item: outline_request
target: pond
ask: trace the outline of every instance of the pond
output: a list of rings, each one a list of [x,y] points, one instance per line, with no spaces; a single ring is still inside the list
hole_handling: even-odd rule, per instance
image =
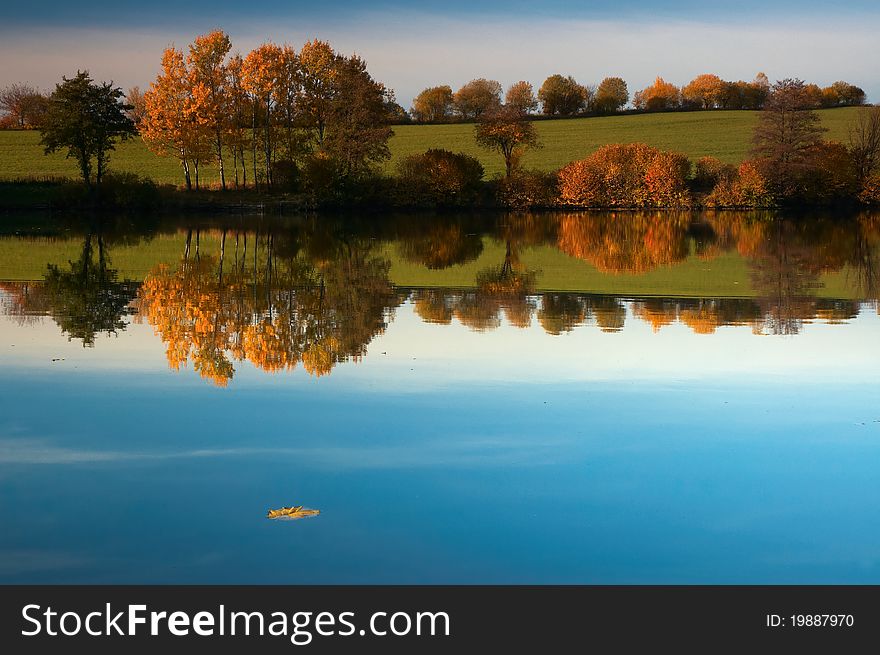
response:
[[[54,220],[5,217],[0,248],[0,583],[880,583],[880,216],[786,218],[757,214],[622,213],[276,219],[244,217]]]

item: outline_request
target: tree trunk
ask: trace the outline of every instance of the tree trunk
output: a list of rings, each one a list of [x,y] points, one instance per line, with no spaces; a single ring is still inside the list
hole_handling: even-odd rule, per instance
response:
[[[221,188],[224,192],[226,189],[225,174],[223,157],[222,152],[222,143],[221,132],[218,128],[216,135],[216,140],[218,160],[219,169],[221,184]]]
[[[265,146],[266,158],[266,180],[267,188],[271,187],[271,143],[270,139],[271,131],[271,116],[270,111],[271,95],[267,93],[266,100],[266,124],[265,128],[266,140]]]
[[[252,115],[252,154],[253,176],[255,187],[255,189],[259,190],[257,171],[257,117],[258,103],[256,95],[254,97],[254,105]]]
[[[192,191],[192,181],[191,177],[189,163],[185,156],[182,160],[184,170],[185,180],[186,187],[188,191]]]

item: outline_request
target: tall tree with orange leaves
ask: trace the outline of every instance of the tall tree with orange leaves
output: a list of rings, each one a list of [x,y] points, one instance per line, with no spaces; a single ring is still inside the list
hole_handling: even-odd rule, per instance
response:
[[[301,76],[303,108],[307,124],[317,131],[317,144],[323,145],[327,125],[330,115],[332,102],[336,89],[335,81],[338,74],[339,57],[329,43],[316,39],[304,44],[299,54],[299,61]]]
[[[229,100],[227,88],[227,71],[226,60],[231,48],[229,36],[219,29],[198,37],[190,44],[187,60],[189,71],[189,81],[192,91],[194,116],[201,126],[212,133],[216,160],[219,170],[221,186],[225,191],[226,187],[223,153],[224,130],[228,122],[229,110]]]
[[[265,178],[267,186],[271,186],[271,173],[273,158],[273,147],[271,129],[273,108],[277,103],[277,92],[282,72],[283,51],[281,47],[271,43],[265,43],[249,53],[244,60],[242,68],[242,82],[244,87],[254,98],[255,115],[253,120],[254,140],[254,155],[256,155],[256,107],[259,102],[265,112],[264,119],[264,138]],[[256,178],[256,156],[254,164]]]
[[[144,96],[146,114],[141,127],[142,137],[152,151],[160,155],[174,154],[180,161],[184,172],[187,189],[192,189],[194,176],[196,189],[199,184],[198,177],[199,163],[210,157],[211,147],[209,136],[195,118],[194,103],[189,82],[189,74],[183,52],[170,46],[163,53],[161,71]]]

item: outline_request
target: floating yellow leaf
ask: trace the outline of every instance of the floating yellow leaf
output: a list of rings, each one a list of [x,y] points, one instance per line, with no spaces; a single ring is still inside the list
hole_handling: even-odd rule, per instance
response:
[[[269,510],[267,514],[267,519],[298,519],[318,515],[321,511],[312,509],[304,509],[303,506],[295,506],[291,507],[284,507],[274,510]]]

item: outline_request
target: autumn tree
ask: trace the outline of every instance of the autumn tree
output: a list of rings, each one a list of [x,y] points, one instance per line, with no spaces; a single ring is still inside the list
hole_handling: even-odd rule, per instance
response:
[[[326,118],[327,137],[324,142],[324,150],[340,163],[345,176],[357,176],[368,170],[375,164],[390,158],[388,143],[392,133],[386,100],[394,95],[383,85],[375,81],[368,73],[364,60],[356,56],[347,58],[338,58],[333,75],[334,93],[328,107]]]
[[[318,145],[323,143],[332,101],[337,88],[336,77],[340,58],[328,43],[316,39],[305,44],[299,54],[299,63],[301,71],[302,99],[304,115],[309,125],[316,131]]]
[[[825,93],[817,84],[811,83],[805,85],[804,88],[805,106],[813,109],[825,106],[829,106],[827,93]]]
[[[223,154],[224,133],[228,120],[229,110],[227,92],[227,78],[226,59],[231,49],[231,42],[227,34],[220,30],[216,30],[207,34],[198,36],[190,46],[187,61],[189,76],[189,83],[193,102],[192,113],[199,126],[212,134],[215,160],[218,165],[222,190],[226,188],[226,184]]]
[[[774,186],[783,193],[790,193],[796,177],[809,167],[812,155],[822,139],[823,132],[818,115],[809,108],[809,99],[805,93],[805,83],[798,79],[785,79],[774,84],[768,97],[753,136],[753,154],[763,162],[763,169]]]
[[[264,152],[264,173],[267,186],[271,186],[272,181],[271,172],[273,160],[272,122],[273,108],[277,101],[278,81],[282,74],[282,48],[272,43],[265,43],[249,53],[244,60],[242,68],[242,80],[244,88],[254,97],[255,113],[258,104],[263,112],[264,124],[263,140]],[[256,121],[254,121],[254,148],[256,143]]]
[[[161,71],[144,96],[146,115],[141,128],[142,137],[152,151],[160,155],[173,154],[181,163],[187,189],[192,189],[194,177],[197,189],[199,184],[198,172],[200,163],[209,157],[211,151],[210,136],[198,123],[194,116],[193,103],[189,82],[189,74],[183,52],[171,46],[163,52]]]
[[[497,81],[480,78],[471,81],[461,87],[453,96],[453,103],[455,110],[462,119],[468,121],[478,119],[482,114],[490,112],[500,106],[501,102],[502,85]]]
[[[493,150],[501,153],[505,160],[506,176],[510,177],[513,171],[515,163],[526,148],[540,146],[537,133],[533,123],[526,119],[517,109],[509,107],[501,107],[483,114],[475,127],[475,137],[477,144],[488,150]]]
[[[529,114],[537,110],[538,102],[531,84],[526,81],[519,81],[510,86],[507,91],[505,97],[505,105],[513,108],[524,114]]]
[[[77,161],[83,180],[88,186],[100,184],[107,167],[110,152],[115,149],[115,142],[128,139],[136,133],[135,126],[125,113],[130,107],[123,102],[123,92],[109,82],[95,83],[87,72],[80,71],[74,78],[63,78],[50,97],[50,104],[41,128],[41,142],[47,154],[66,149],[67,156]]]
[[[241,169],[243,186],[247,186],[247,167],[245,152],[251,145],[249,130],[252,126],[254,108],[249,95],[244,86],[242,78],[243,59],[240,54],[235,54],[230,59],[227,65],[227,100],[229,108],[229,119],[227,136],[228,146],[232,152],[235,186],[239,186],[239,164]]]
[[[702,74],[695,78],[681,90],[681,95],[684,101],[703,109],[712,109],[721,105],[725,88],[725,83],[719,76],[712,74]]]
[[[547,78],[538,91],[538,98],[542,104],[543,114],[550,115],[571,116],[586,109],[589,96],[589,92],[587,88],[577,83],[573,77],[554,74]]]
[[[125,102],[132,108],[125,113],[132,121],[137,129],[140,130],[141,125],[144,121],[147,114],[146,105],[144,95],[139,86],[132,86],[125,95]]]
[[[453,109],[453,93],[451,87],[447,85],[425,88],[413,99],[412,112],[413,118],[420,122],[442,122],[451,118]]]
[[[37,127],[43,118],[48,107],[48,102],[46,96],[34,87],[28,84],[15,83],[0,90],[0,110],[8,117],[13,125],[21,129]]]
[[[599,85],[593,99],[593,107],[596,112],[606,114],[613,113],[624,107],[629,99],[629,94],[626,83],[621,77],[606,77]]]
[[[283,157],[286,162],[291,162],[306,151],[307,145],[300,136],[299,126],[302,121],[300,109],[300,102],[302,95],[303,72],[300,65],[299,54],[291,47],[285,44],[281,51],[281,59],[279,66],[276,94],[276,115],[281,133],[279,137],[282,143]]]
[[[856,106],[865,104],[866,96],[865,92],[859,87],[844,81],[837,81],[822,91],[825,97],[823,105],[828,107],[839,106]]]
[[[680,106],[681,98],[681,91],[674,85],[666,81],[661,77],[657,77],[652,85],[640,91],[636,92],[633,99],[633,103],[636,108],[648,111],[660,111],[674,109]]]

